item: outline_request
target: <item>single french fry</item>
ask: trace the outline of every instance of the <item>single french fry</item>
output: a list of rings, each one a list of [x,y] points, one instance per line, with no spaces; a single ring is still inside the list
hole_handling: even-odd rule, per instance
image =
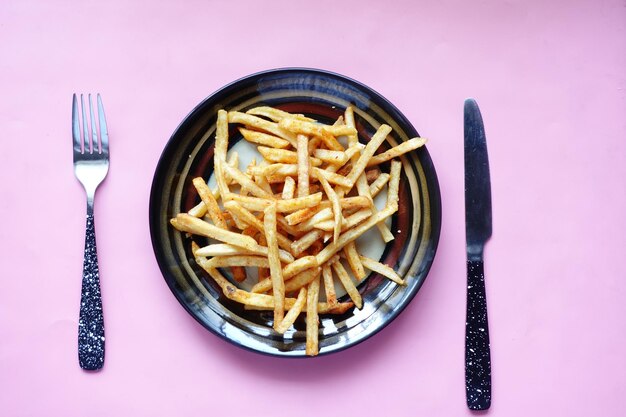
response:
[[[355,278],[360,281],[366,276],[358,251],[357,252],[355,241],[349,243],[343,248],[343,252],[347,260],[351,270]]]
[[[228,122],[233,123],[239,123],[245,125],[246,127],[250,127],[270,133],[289,142],[292,146],[296,147],[296,136],[291,132],[282,128],[276,123],[268,121],[259,117],[244,113],[230,111],[232,112],[228,112]]]
[[[204,216],[207,212],[207,208],[205,204],[202,201],[190,209],[187,213],[192,216],[200,218]]]
[[[250,250],[256,249],[257,244],[255,240],[248,236],[242,236],[241,234],[222,229],[190,215],[186,213],[179,213],[176,218],[176,225],[177,229],[183,231],[211,238]]]
[[[282,199],[286,200],[291,199],[294,197],[295,191],[295,180],[291,177],[286,177],[285,179],[284,186],[282,192]]]
[[[306,339],[305,354],[311,356],[316,356],[319,352],[319,342],[318,340],[319,326],[318,305],[320,284],[319,273],[316,278],[309,283],[307,292],[306,311]]]
[[[362,309],[362,298],[360,294],[352,280],[343,266],[341,262],[336,262],[332,264],[332,267],[343,286],[357,308]]]
[[[229,193],[229,188],[224,173],[223,166],[226,166],[226,158],[229,138],[228,135],[228,113],[224,110],[219,110],[217,115],[214,156],[214,161],[216,180],[221,197]]]
[[[270,276],[270,271],[269,267],[267,268],[258,268],[257,275],[258,273],[258,278],[257,282],[261,282],[265,279],[269,279],[271,275]],[[259,244],[262,246],[267,246],[267,243],[264,232],[259,234]]]
[[[305,270],[313,267],[318,266],[317,260],[315,256],[304,256],[285,266],[282,270],[282,277],[287,280],[293,277],[297,274]]]
[[[213,223],[218,227],[223,229],[227,229],[226,222],[222,214],[218,204],[209,188],[204,179],[200,177],[196,177],[191,181],[199,194],[202,201],[205,205],[208,213]]]
[[[376,180],[369,185],[370,191],[372,198],[376,197],[387,183],[389,181],[390,175],[386,173],[382,173]]]
[[[264,210],[264,219],[265,237],[267,242],[268,252],[268,258],[271,276],[274,300],[274,329],[278,329],[284,317],[284,303],[285,293],[283,277],[283,271],[279,257],[279,251],[277,239],[276,203],[274,202]]]
[[[256,144],[275,148],[279,149],[286,148],[290,146],[290,142],[286,140],[270,134],[262,132],[252,130],[244,128],[239,128],[240,132],[246,141]]]
[[[334,220],[335,224],[333,234],[333,241],[336,242],[339,237],[343,220],[341,205],[339,199],[333,189],[324,177],[320,177],[320,182],[326,193],[328,198],[331,202],[332,210],[334,216]]]
[[[270,200],[274,200],[273,194],[263,189],[258,185],[254,181],[244,174],[239,170],[228,165],[223,166],[224,171],[230,175],[234,180],[248,191],[255,196],[266,199]]]
[[[313,217],[314,215],[320,211],[320,207],[310,207],[312,208],[307,208],[296,211],[284,217],[289,224],[294,226]]]
[[[401,161],[393,160],[391,163],[389,185],[388,184],[387,205],[391,205],[397,208],[399,200],[399,186],[400,176],[402,165]]]
[[[281,122],[279,121],[285,118],[292,118],[303,121],[310,122],[316,122],[316,120],[305,116],[302,114],[296,114],[287,112],[282,110],[267,106],[259,106],[246,111],[247,114],[266,117],[276,122]]]
[[[314,194],[305,197],[295,198],[287,200],[275,200],[277,205],[277,211],[281,213],[290,212],[305,208],[317,206],[321,202],[322,198],[322,192]],[[231,193],[227,198],[238,202],[247,209],[253,211],[264,211],[268,206],[272,204],[272,201],[266,199],[253,197],[243,196]]]
[[[313,154],[317,158],[323,162],[341,166],[349,160],[349,156],[346,152],[329,150],[325,149],[316,149]]]
[[[318,229],[314,229],[316,230],[312,230],[291,244],[291,252],[294,256],[298,256],[313,244],[313,243],[321,238],[324,232]]]
[[[300,134],[297,137],[297,165],[298,169],[297,188],[297,197],[303,197],[309,195],[309,177],[310,167],[308,149],[308,137],[304,135]]]
[[[281,323],[275,328],[278,333],[283,334],[288,330],[295,321],[300,314],[305,305],[307,300],[306,296],[307,292],[306,288],[301,288],[295,303],[288,311]]]
[[[403,279],[399,276],[395,270],[387,265],[381,263],[370,258],[363,256],[359,256],[363,266],[370,270],[378,273],[388,278],[392,281],[400,285],[406,285]]]
[[[330,263],[325,263],[322,267],[322,274],[323,278],[326,297],[327,302],[332,305],[337,304],[337,300],[334,283],[333,275]]]
[[[223,244],[213,244],[197,249],[196,256],[211,257],[229,256],[244,255],[254,255],[255,252],[235,246],[228,244]]]
[[[372,137],[361,154],[357,162],[353,166],[351,171],[347,176],[347,178],[353,185],[358,177],[362,174],[366,167],[368,162],[378,148],[386,138],[391,131],[391,127],[383,123]]]
[[[287,294],[298,290],[306,286],[313,280],[320,275],[321,271],[321,267],[317,267],[311,268],[303,271],[298,274],[285,282],[285,291]]]
[[[322,139],[319,137],[313,137],[309,140],[308,147],[308,152],[309,154],[313,154],[315,150],[316,148],[317,150],[319,146],[321,142],[322,144]]]
[[[427,138],[416,137],[400,144],[380,154],[374,156],[368,161],[367,166],[368,167],[374,166],[382,163],[402,155],[423,146],[427,143]]]
[[[358,136],[356,132],[356,126],[354,116],[354,111],[352,106],[348,106],[344,113],[345,125],[354,128],[355,133],[347,135],[348,139],[348,142],[351,147],[358,143]]]
[[[237,266],[252,267],[260,267],[269,268],[269,263],[268,258],[260,256],[252,255],[237,255],[233,256],[219,256],[213,257],[209,260],[207,265],[214,268]]]

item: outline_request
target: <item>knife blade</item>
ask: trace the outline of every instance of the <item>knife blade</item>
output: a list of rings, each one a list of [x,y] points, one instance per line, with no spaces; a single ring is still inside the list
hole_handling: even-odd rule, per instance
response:
[[[492,233],[492,214],[490,177],[486,139],[482,117],[477,102],[472,99],[467,99],[464,104],[464,149],[465,171],[465,199],[467,266],[467,297],[465,343],[465,363],[466,399],[468,408],[472,410],[487,410],[491,404],[491,369],[490,348],[483,259],[484,246]]]

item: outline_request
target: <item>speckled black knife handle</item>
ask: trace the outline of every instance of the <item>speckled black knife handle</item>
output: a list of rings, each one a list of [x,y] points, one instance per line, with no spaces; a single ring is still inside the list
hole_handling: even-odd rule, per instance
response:
[[[467,406],[472,410],[485,410],[489,408],[491,403],[491,368],[487,310],[483,264],[483,260],[467,260],[467,300],[465,362],[466,392]]]
[[[105,343],[104,326],[98,264],[93,213],[87,215],[83,270],[82,289],[79,321],[78,344],[79,365],[86,370],[98,370],[104,365]]]

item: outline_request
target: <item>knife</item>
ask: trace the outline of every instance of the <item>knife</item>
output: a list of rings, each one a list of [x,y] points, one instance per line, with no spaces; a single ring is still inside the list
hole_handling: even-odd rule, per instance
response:
[[[490,348],[483,262],[484,245],[492,233],[492,211],[490,178],[486,140],[482,118],[478,105],[474,99],[466,99],[464,106],[464,139],[465,185],[466,240],[467,250],[467,294],[465,352],[466,399],[468,408],[472,410],[487,410],[491,404],[491,371]]]

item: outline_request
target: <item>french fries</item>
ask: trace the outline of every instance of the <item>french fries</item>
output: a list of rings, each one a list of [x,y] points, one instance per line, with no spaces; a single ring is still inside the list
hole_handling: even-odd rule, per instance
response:
[[[319,354],[319,315],[343,314],[353,307],[362,308],[364,301],[356,285],[366,278],[366,270],[380,274],[399,285],[407,284],[393,268],[359,253],[358,238],[373,227],[379,227],[385,242],[393,237],[383,222],[398,211],[402,165],[396,158],[425,144],[427,139],[415,138],[375,154],[391,132],[391,127],[383,124],[367,143],[360,144],[352,107],[333,124],[323,124],[303,114],[292,114],[276,108],[261,106],[243,112],[219,110],[217,115],[214,160],[217,188],[211,190],[203,177],[194,178],[192,183],[201,201],[186,213],[177,213],[170,221],[172,226],[186,234],[208,238],[209,242],[202,247],[192,240],[191,249],[196,262],[215,282],[229,299],[245,305],[245,309],[273,311],[273,329],[280,334],[287,332],[302,313],[306,315],[306,354],[312,356]],[[228,152],[229,124],[235,124],[244,139],[255,146],[259,154],[243,171],[239,169],[239,156],[235,151]],[[246,279],[246,268],[258,269],[258,282],[253,283],[251,291],[241,289],[219,271],[230,267],[234,281]],[[379,211],[373,204],[373,199],[387,187],[387,204]],[[335,289],[336,280],[345,290],[351,301],[339,302]],[[341,256],[347,260],[349,270],[342,264]]]

